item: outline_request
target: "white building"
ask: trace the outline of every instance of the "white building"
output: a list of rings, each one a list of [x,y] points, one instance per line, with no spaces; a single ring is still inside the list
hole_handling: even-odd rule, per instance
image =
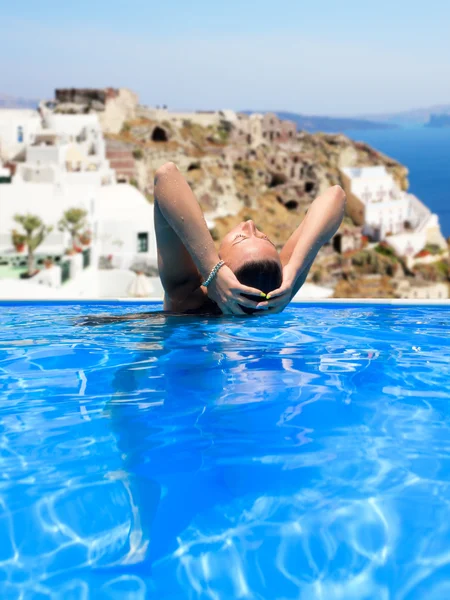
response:
[[[292,299],[294,302],[311,299],[322,299],[331,298],[334,293],[334,289],[332,288],[321,286],[311,283],[305,282],[298,292]]]
[[[232,134],[232,139],[235,143],[249,145],[256,147],[264,142],[263,133],[263,125],[264,115],[258,113],[254,113],[250,115],[238,113],[235,120],[231,122],[235,125]]]
[[[221,121],[225,120],[234,123],[237,119],[236,111],[230,110],[200,111],[184,112],[176,112],[170,111],[166,108],[155,108],[142,106],[137,109],[137,116],[141,116],[147,118],[160,122],[166,121],[174,123],[180,127],[184,121],[189,121],[194,124],[200,125],[204,127],[217,126]]]
[[[103,186],[98,189],[94,203],[93,225],[94,223],[93,235],[99,256],[111,257],[110,262],[114,268],[129,268],[134,264],[144,262],[149,265],[156,267],[157,263],[157,251],[153,207],[136,187],[126,184],[117,184],[109,186]]]
[[[417,280],[401,279],[396,286],[396,295],[402,299],[419,299],[423,300],[436,299],[449,299],[449,284],[445,282],[433,282]]]
[[[106,158],[106,147],[97,114],[79,115],[55,115],[49,114],[43,118],[43,127],[35,133],[31,142],[26,146],[24,163],[18,163],[13,183],[33,182],[81,185],[107,185],[115,182],[115,173]]]
[[[12,176],[10,168],[3,166],[1,159],[0,161],[0,183],[9,183],[11,182]]]
[[[0,109],[0,159],[5,160],[12,160],[19,156],[22,151],[30,144],[34,141],[34,136],[42,127],[40,115],[37,110],[23,109]]]
[[[97,114],[77,115],[54,114],[48,110],[43,112],[43,119],[23,143],[21,151],[24,161],[16,163],[16,171],[11,183],[0,183],[0,270],[10,272],[26,266],[26,252],[19,252],[13,247],[11,233],[13,229],[20,231],[21,227],[13,220],[16,214],[31,214],[39,216],[45,225],[53,228],[34,253],[39,269],[49,257],[55,263],[55,267],[44,269],[32,280],[53,288],[69,277],[70,281],[63,288],[72,290],[75,295],[86,295],[83,286],[90,290],[100,288],[92,282],[99,278],[97,267],[101,262],[110,269],[127,269],[136,264],[156,267],[157,259],[152,206],[134,186],[116,183],[115,173],[105,156],[105,144]],[[65,252],[72,249],[69,233],[58,231],[58,223],[65,211],[73,208],[83,208],[87,213],[87,222],[91,235],[91,245],[81,254],[69,255]],[[94,266],[87,270],[88,263]]]
[[[401,191],[391,175],[386,170],[384,166],[377,167],[345,168],[341,170],[347,197],[347,210],[354,222],[364,227],[364,234],[378,240],[384,240],[388,234],[396,234],[402,232],[410,214],[410,203],[405,193]]]
[[[447,245],[441,233],[438,216],[430,211],[418,198],[401,190],[384,166],[374,167],[350,168],[341,169],[343,184],[347,197],[347,211],[355,223],[363,226],[363,233],[376,241],[385,240],[401,255],[412,256],[424,248],[425,244],[434,244],[446,251]]]
[[[48,183],[36,183],[16,184],[2,184],[0,198],[0,258],[7,264],[18,259],[11,242],[11,230],[21,228],[14,220],[14,215],[31,213],[40,217],[45,224],[53,227],[52,231],[36,250],[36,256],[51,257],[59,263],[70,244],[69,234],[58,231],[57,225],[66,210],[73,208],[81,208],[87,211],[87,219],[92,232],[92,246],[94,263],[101,257],[110,257],[111,267],[129,268],[135,261],[145,262],[156,267],[156,243],[153,216],[153,207],[135,187],[127,184],[116,184],[108,186],[65,186]]]

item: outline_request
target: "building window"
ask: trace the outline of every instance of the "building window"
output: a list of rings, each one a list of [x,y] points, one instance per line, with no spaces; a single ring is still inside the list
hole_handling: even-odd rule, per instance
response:
[[[138,233],[137,238],[138,236],[138,252],[148,252],[148,233],[146,232],[141,232],[143,233]]]
[[[17,129],[17,142],[19,143],[23,143],[24,137],[23,132],[23,128],[22,126],[18,126]]]

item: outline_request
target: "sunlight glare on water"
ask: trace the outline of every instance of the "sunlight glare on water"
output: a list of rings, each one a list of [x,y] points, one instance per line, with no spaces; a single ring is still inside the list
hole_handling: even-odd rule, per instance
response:
[[[283,314],[241,320],[199,317],[159,317],[87,325],[84,316],[156,310],[159,305],[2,303],[0,309],[0,597],[19,599],[224,599],[244,598],[289,600],[436,599],[450,598],[450,410],[450,331],[448,306],[397,307],[378,305],[306,305],[289,307]]]

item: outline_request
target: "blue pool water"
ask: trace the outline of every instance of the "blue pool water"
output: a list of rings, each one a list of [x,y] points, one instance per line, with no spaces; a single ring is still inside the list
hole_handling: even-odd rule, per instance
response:
[[[368,599],[435,600],[450,597],[450,340],[449,307],[394,307],[386,305],[302,305],[289,307],[283,314],[246,319],[164,318],[75,326],[85,314],[123,314],[149,309],[149,305],[41,304],[0,304],[0,598],[85,600],[96,599],[251,599],[352,600]]]

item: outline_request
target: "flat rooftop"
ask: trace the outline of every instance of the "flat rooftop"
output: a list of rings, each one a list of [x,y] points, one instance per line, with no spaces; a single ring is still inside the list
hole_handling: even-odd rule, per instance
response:
[[[350,167],[342,168],[341,171],[351,179],[370,179],[384,177],[388,176],[385,166],[369,166],[367,167]]]

